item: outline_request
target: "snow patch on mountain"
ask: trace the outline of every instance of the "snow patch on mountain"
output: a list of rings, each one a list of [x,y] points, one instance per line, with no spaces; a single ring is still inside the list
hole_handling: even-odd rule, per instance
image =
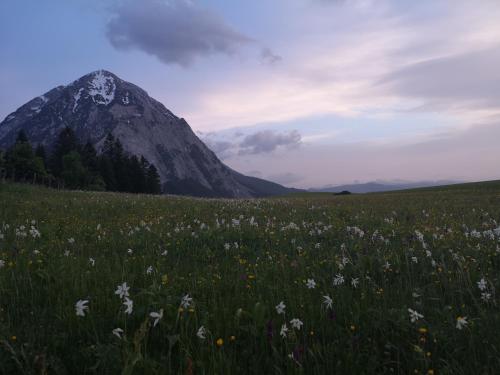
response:
[[[127,91],[126,94],[122,99],[122,103],[125,105],[128,105],[130,103],[129,98],[129,94]]]
[[[80,88],[78,92],[74,95],[74,99],[75,101],[73,107],[72,112],[75,113],[75,111],[78,105],[78,103],[81,97],[82,91],[85,89],[81,88]]]
[[[116,85],[112,76],[108,76],[102,71],[98,71],[94,73],[93,80],[89,84],[89,95],[93,98],[94,103],[99,104],[108,105],[113,101],[115,97]]]

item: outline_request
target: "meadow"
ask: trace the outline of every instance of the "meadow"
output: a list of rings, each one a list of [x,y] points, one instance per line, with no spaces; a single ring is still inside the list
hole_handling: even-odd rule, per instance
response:
[[[0,184],[0,374],[286,374],[492,374],[500,372],[500,321],[498,289],[500,285],[500,181],[398,192],[344,196],[328,194],[304,194],[270,199],[232,200],[50,190],[46,188],[12,184]]]

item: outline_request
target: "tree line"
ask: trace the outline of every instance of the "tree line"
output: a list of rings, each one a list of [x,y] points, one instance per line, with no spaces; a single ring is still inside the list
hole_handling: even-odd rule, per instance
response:
[[[13,181],[43,184],[54,187],[60,187],[72,189],[160,194],[161,190],[160,179],[156,167],[147,161],[143,156],[139,157],[126,153],[120,141],[109,133],[106,137],[100,155],[90,141],[84,144],[79,143],[72,129],[66,126],[59,134],[50,155],[41,143],[34,148],[23,130],[19,132],[14,144],[4,152],[0,151],[0,175]]]

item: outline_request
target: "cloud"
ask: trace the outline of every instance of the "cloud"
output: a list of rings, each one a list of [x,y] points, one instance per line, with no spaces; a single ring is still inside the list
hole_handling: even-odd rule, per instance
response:
[[[282,56],[280,56],[276,54],[270,49],[266,47],[261,49],[261,59],[264,63],[268,64],[273,65],[282,61],[283,60]]]
[[[304,178],[303,177],[294,173],[289,172],[285,173],[280,173],[267,176],[267,179],[276,182],[280,184],[287,185],[295,183],[300,181]]]
[[[430,59],[422,62],[412,64],[388,74],[380,80],[378,84],[383,86],[393,94],[405,97],[422,99],[425,104],[421,109],[446,109],[466,105],[470,108],[500,107],[498,100],[500,94],[500,44],[491,48],[439,58]]]
[[[126,1],[113,10],[113,17],[107,25],[107,36],[111,44],[117,49],[122,50],[137,49],[155,56],[165,64],[178,64],[186,67],[197,58],[208,55],[217,54],[233,55],[242,46],[251,42],[251,39],[235,30],[216,14],[208,10],[186,0],[175,0],[167,2],[156,0],[134,1]]]
[[[301,135],[295,130],[288,132],[290,133],[280,134],[270,130],[263,130],[255,133],[251,135],[247,135],[239,145],[240,146],[239,155],[257,154],[264,153],[269,153],[274,151],[280,147],[284,147],[288,149],[298,147],[301,143]]]

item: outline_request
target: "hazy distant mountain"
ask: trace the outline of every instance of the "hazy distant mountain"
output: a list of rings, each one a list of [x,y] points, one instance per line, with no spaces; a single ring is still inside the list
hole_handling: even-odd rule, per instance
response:
[[[379,192],[400,190],[424,187],[447,185],[461,183],[458,181],[451,181],[441,180],[439,181],[430,181],[408,182],[371,182],[354,184],[350,184],[334,186],[327,186],[320,188],[313,188],[308,190],[312,192],[335,192],[348,191],[352,193],[360,193]]]
[[[0,125],[0,148],[7,148],[14,142],[18,132],[24,130],[32,144],[43,144],[50,149],[61,130],[67,126],[72,128],[81,142],[91,141],[99,151],[107,134],[111,133],[120,140],[127,152],[138,156],[142,155],[158,169],[164,191],[170,193],[217,197],[251,197],[284,194],[295,190],[268,181],[239,174],[223,164],[211,150],[195,135],[186,121],[176,116],[162,104],[149,96],[147,92],[107,71],[101,70],[83,76],[67,86],[60,86],[30,101],[8,116]]]

